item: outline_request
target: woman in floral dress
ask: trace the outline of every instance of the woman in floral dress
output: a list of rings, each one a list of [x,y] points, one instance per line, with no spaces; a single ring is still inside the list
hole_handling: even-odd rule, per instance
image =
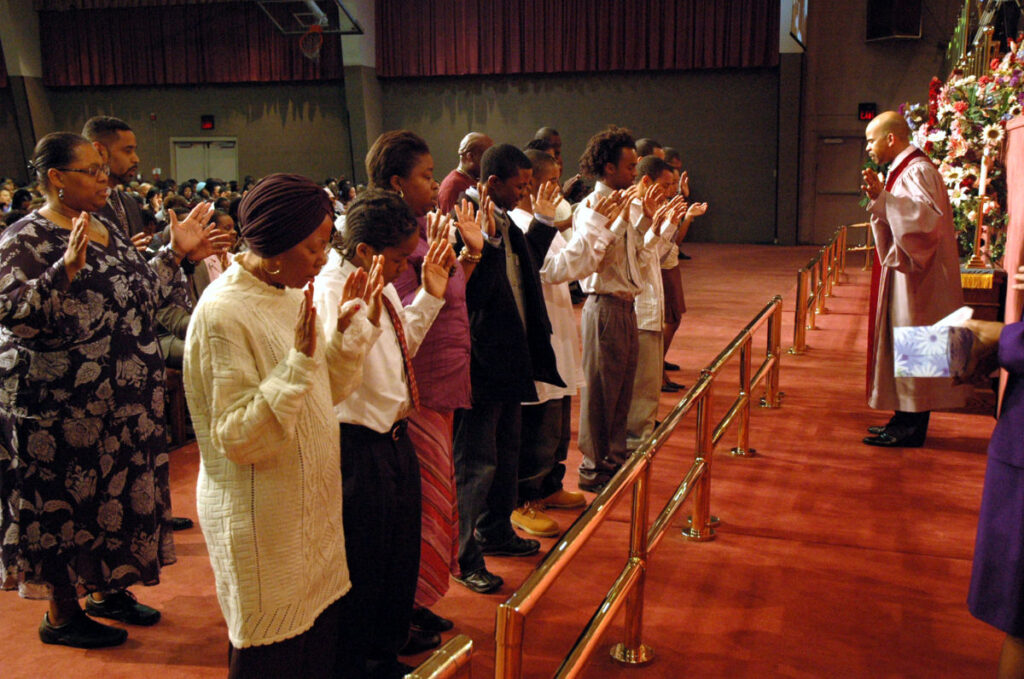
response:
[[[134,583],[157,584],[161,566],[174,562],[164,418],[164,367],[152,316],[165,303],[187,304],[177,267],[186,253],[196,259],[211,253],[202,228],[212,208],[200,205],[180,224],[172,217],[172,243],[147,262],[121,231],[88,214],[103,208],[107,198],[109,170],[95,148],[79,135],[55,132],[39,140],[32,165],[47,197],[46,205],[10,226],[0,240],[0,586],[18,590],[23,597],[51,600],[38,633],[44,642],[85,648],[118,645],[127,638],[125,630],[100,624],[84,614],[136,624],[155,624],[160,612],[136,602],[125,588]],[[84,612],[77,599],[89,594]]]

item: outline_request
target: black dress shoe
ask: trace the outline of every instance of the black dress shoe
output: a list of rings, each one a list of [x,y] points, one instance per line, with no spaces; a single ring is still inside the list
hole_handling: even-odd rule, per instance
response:
[[[441,637],[439,633],[419,630],[414,628],[410,628],[409,638],[404,646],[398,652],[398,656],[406,656],[417,655],[426,651],[439,647],[441,644]]]
[[[693,258],[680,250],[678,252],[678,258],[681,260],[690,260]]]
[[[876,436],[871,436],[863,438],[863,443],[873,446],[884,447],[922,447],[926,436],[917,432],[909,432],[902,434],[894,434],[887,430]]]
[[[447,632],[454,628],[454,624],[451,620],[441,617],[425,607],[415,607],[412,614],[411,621],[411,625],[413,629],[429,632]]]
[[[664,382],[660,388],[661,392],[666,393],[676,393],[680,391],[679,387],[675,383],[669,382]]]
[[[686,385],[675,382],[671,380],[666,380],[663,384],[663,386],[667,386],[673,388],[678,391],[682,391],[686,389]]]
[[[415,670],[415,667],[400,662],[396,660],[385,661],[379,662],[370,669],[366,675],[370,679],[401,679]]]
[[[503,585],[503,578],[487,571],[485,567],[467,573],[463,573],[461,577],[452,576],[455,581],[477,593],[486,594],[496,591]]]
[[[50,624],[48,614],[44,614],[44,618],[38,630],[41,641],[47,644],[61,645],[86,649],[116,646],[124,643],[128,636],[127,631],[120,628],[108,626],[93,620],[80,611],[73,618],[63,625],[55,626]]]
[[[676,364],[665,361],[663,363],[663,369],[666,371],[680,371],[680,366]]]
[[[604,478],[606,479],[596,479],[588,481],[582,479],[577,483],[579,490],[596,493],[601,493],[610,479]]]
[[[172,530],[177,531],[187,530],[194,527],[194,523],[190,518],[184,517],[172,517],[171,522]]]
[[[140,603],[132,593],[126,590],[122,590],[118,592],[107,594],[102,602],[95,601],[91,595],[86,598],[85,612],[91,616],[112,619],[129,624],[141,626],[150,626],[156,624],[161,618],[160,611]]]
[[[540,544],[537,540],[521,538],[517,535],[513,535],[510,539],[500,544],[490,544],[477,538],[479,544],[483,555],[521,557],[530,556],[536,554],[540,548]]]
[[[867,431],[871,434],[876,435],[880,435],[886,431],[886,425],[874,425],[867,427]]]

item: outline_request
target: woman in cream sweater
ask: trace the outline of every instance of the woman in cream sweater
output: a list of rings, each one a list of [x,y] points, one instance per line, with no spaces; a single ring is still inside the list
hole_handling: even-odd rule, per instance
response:
[[[323,330],[312,302],[312,281],[326,260],[333,229],[333,213],[326,193],[307,178],[278,174],[263,179],[239,206],[242,234],[249,246],[207,290],[194,312],[186,340],[184,379],[201,455],[197,495],[198,512],[216,579],[218,597],[227,625],[231,645],[229,677],[323,677],[344,675],[345,660],[337,657],[339,619],[350,586],[343,537],[339,434],[332,407],[361,383],[363,357],[379,333],[380,261],[368,272],[361,270],[348,278],[339,306],[337,326]]]

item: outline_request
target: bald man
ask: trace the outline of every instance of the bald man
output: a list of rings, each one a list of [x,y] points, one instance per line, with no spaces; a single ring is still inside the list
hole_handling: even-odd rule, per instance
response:
[[[872,408],[895,411],[887,425],[869,427],[870,436],[863,439],[865,444],[886,447],[921,447],[926,439],[930,410],[954,408],[965,405],[965,387],[954,387],[951,378],[894,378],[893,327],[932,325],[963,305],[957,242],[947,190],[941,177],[929,158],[910,143],[910,129],[902,116],[889,110],[875,118],[866,128],[867,152],[876,163],[889,166],[885,183],[872,169],[863,170],[863,188],[870,200],[867,207],[881,267],[874,325],[873,356],[869,357],[869,404]]]
[[[478,132],[470,132],[461,140],[458,152],[459,156],[459,165],[447,175],[440,185],[438,197],[438,208],[444,214],[450,212],[456,204],[458,198],[464,191],[473,186],[479,181],[480,173],[480,163],[483,153],[494,144],[493,140],[485,134]]]

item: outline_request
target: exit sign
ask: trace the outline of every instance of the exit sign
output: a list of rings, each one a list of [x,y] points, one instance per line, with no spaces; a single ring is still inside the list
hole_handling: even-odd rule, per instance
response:
[[[215,119],[214,115],[201,115],[201,130],[215,130]]]
[[[858,119],[861,121],[870,121],[877,115],[877,108],[875,102],[865,102],[858,105]]]

